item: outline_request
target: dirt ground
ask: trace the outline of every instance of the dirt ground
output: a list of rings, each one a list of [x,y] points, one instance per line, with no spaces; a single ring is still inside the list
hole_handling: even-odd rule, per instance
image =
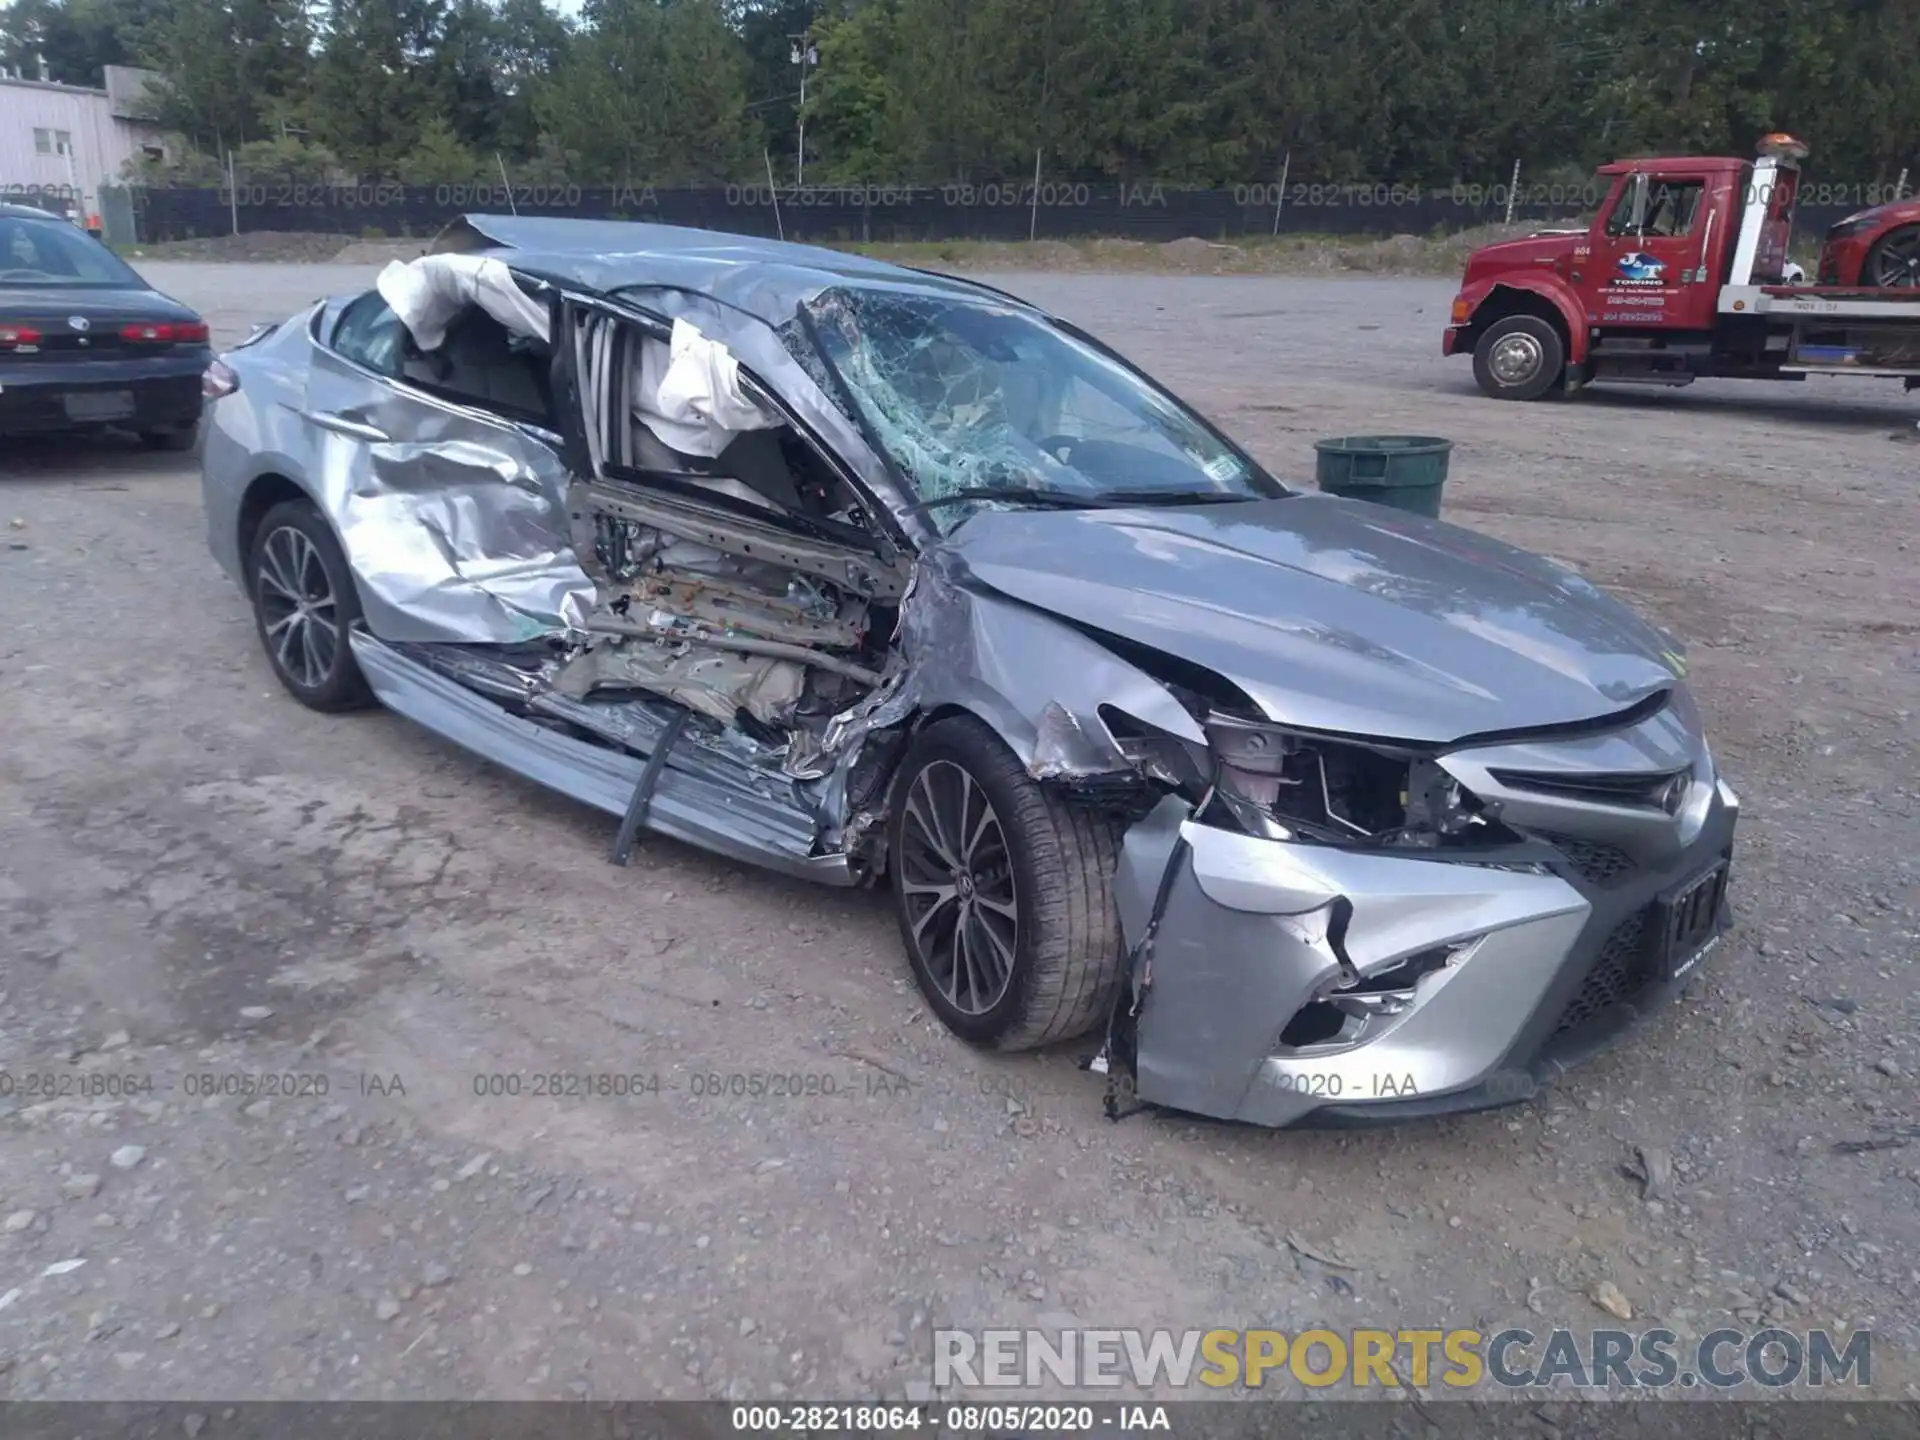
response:
[[[16,1398],[927,1396],[932,1326],[1590,1326],[1611,1323],[1590,1296],[1609,1279],[1642,1324],[1872,1327],[1876,1392],[1920,1396],[1920,998],[1920,746],[1920,401],[1878,381],[1594,391],[1560,404],[1498,405],[1438,351],[1448,280],[995,276],[1105,336],[1228,426],[1283,476],[1310,478],[1314,437],[1373,432],[1451,436],[1449,517],[1566,560],[1684,636],[1719,761],[1746,803],[1733,882],[1740,925],[1687,999],[1525,1108],[1373,1133],[1272,1133],[1147,1114],[1110,1124],[1074,1053],[987,1058],[947,1037],[916,998],[883,895],[811,889],[648,838],[626,871],[607,864],[608,820],[499,773],[386,713],[328,718],[302,710],[272,682],[243,599],[207,556],[194,462],[113,444],[17,446],[0,457],[0,1067],[16,1084],[0,1101],[0,1395]],[[369,284],[371,267],[149,264],[151,278],[206,311],[225,342],[321,293]],[[643,1077],[627,1096],[536,1098],[546,1074]],[[1639,1146],[1672,1159],[1672,1193],[1650,1201],[1625,1170]],[[800,1099],[746,1094],[766,1075],[811,1077]],[[233,1094],[262,1075],[292,1076],[292,1096]]]

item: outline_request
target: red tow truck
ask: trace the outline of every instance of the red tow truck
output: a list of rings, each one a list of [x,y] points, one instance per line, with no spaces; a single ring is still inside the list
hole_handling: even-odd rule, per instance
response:
[[[1790,283],[1789,249],[1803,143],[1783,134],[1763,138],[1756,159],[1691,157],[1621,160],[1599,169],[1612,183],[1593,223],[1583,230],[1555,230],[1481,247],[1470,256],[1443,341],[1445,355],[1471,354],[1478,387],[1495,399],[1530,400],[1597,381],[1681,386],[1703,376],[1787,380],[1825,373],[1902,378],[1908,390],[1920,388],[1920,282],[1909,282],[1904,256],[1915,235],[1920,206],[1893,203],[1849,217],[1828,231],[1817,284]]]

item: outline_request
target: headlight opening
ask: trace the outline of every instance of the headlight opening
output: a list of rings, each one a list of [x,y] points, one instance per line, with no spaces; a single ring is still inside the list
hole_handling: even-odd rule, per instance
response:
[[[1216,768],[1216,799],[1242,829],[1269,838],[1355,846],[1431,847],[1452,843],[1510,843],[1515,837],[1498,824],[1475,797],[1430,758],[1408,749],[1308,734],[1215,711],[1204,721]]]

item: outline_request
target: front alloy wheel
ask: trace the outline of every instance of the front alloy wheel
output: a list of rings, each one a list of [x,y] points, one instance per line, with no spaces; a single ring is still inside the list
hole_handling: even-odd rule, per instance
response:
[[[929,725],[919,733],[894,780],[888,825],[889,864],[897,918],[911,970],[931,1009],[950,1030],[972,1044],[1006,1050],[1031,1048],[1084,1034],[1110,1015],[1119,983],[1122,938],[1110,888],[1122,826],[1116,815],[1082,806],[1033,779],[995,731],[973,716],[954,716]]]
[[[912,945],[946,1001],[965,1016],[983,1016],[1003,999],[1012,978],[1019,931],[1017,888],[1004,830],[983,789],[959,765],[944,760],[932,762],[913,779],[904,803],[898,883],[910,921]]]

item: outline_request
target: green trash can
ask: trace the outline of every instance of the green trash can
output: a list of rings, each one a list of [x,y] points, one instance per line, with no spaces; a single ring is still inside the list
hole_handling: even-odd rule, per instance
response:
[[[1338,496],[1367,501],[1426,516],[1438,518],[1453,441],[1425,436],[1350,436],[1316,441],[1316,480],[1321,491]]]

